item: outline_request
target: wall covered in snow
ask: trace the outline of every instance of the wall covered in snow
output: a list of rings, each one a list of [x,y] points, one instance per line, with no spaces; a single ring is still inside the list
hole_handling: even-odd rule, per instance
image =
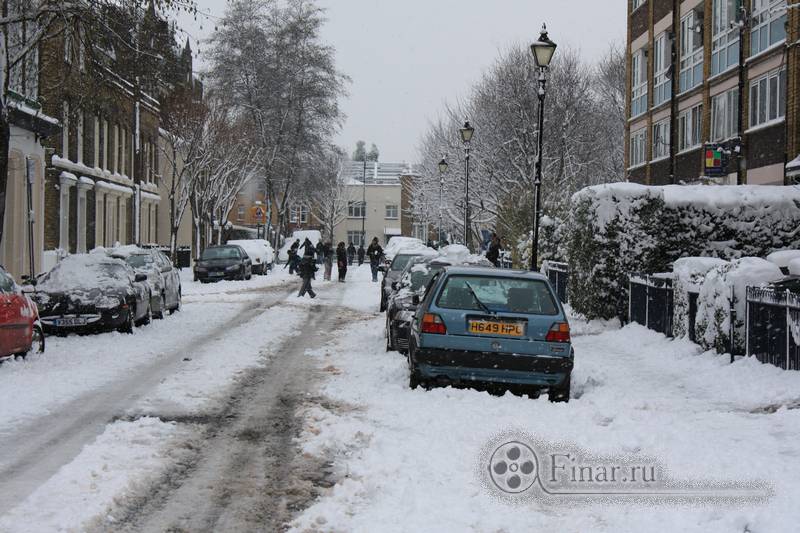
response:
[[[564,223],[565,230],[553,234],[562,234],[566,244],[566,255],[571,268],[570,301],[575,309],[589,318],[608,318],[625,316],[627,305],[627,276],[634,272],[656,273],[670,270],[671,263],[682,257],[714,257],[730,260],[746,257],[763,257],[775,250],[800,247],[800,187],[768,186],[649,186],[627,183],[618,183],[585,188],[572,197],[571,217]]]

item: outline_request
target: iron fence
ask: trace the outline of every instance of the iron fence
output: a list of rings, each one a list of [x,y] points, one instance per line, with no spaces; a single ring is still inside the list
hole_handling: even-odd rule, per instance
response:
[[[635,322],[655,331],[662,333],[668,337],[673,337],[673,327],[674,297],[672,279],[662,276],[644,275],[634,274],[629,277],[629,309],[628,318],[629,322]]]
[[[746,300],[746,353],[755,357],[763,363],[768,363],[781,368],[791,370],[800,370],[800,295],[786,291],[780,291],[757,287],[747,287]]]
[[[568,303],[568,294],[569,266],[567,263],[550,261],[547,261],[542,264],[544,272],[547,276],[556,292],[557,296],[562,303]]]

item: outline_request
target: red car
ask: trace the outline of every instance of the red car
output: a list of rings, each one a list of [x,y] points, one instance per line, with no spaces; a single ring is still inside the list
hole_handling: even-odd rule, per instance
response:
[[[26,354],[33,351],[43,352],[45,347],[44,336],[36,306],[14,281],[12,277],[0,266],[0,359],[10,356]]]

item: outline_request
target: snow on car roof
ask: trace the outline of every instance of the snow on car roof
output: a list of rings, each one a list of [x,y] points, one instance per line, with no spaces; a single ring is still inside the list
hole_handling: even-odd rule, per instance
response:
[[[117,286],[126,285],[130,282],[125,275],[129,272],[130,267],[122,260],[102,254],[73,254],[62,259],[54,268],[44,275],[37,286],[38,290],[49,291],[55,291],[89,289],[101,286]],[[118,268],[100,268],[105,266]]]
[[[537,272],[521,270],[488,268],[487,267],[463,265],[446,266],[446,272],[451,275],[455,274],[474,275],[481,275],[489,277],[508,277],[506,278],[523,277],[533,279],[549,280],[542,274]]]

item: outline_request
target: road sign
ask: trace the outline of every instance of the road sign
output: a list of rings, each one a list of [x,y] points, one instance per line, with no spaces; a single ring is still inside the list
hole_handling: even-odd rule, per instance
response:
[[[714,145],[706,145],[704,152],[704,175],[709,176],[719,176],[727,174],[727,156],[724,149],[722,147]]]

